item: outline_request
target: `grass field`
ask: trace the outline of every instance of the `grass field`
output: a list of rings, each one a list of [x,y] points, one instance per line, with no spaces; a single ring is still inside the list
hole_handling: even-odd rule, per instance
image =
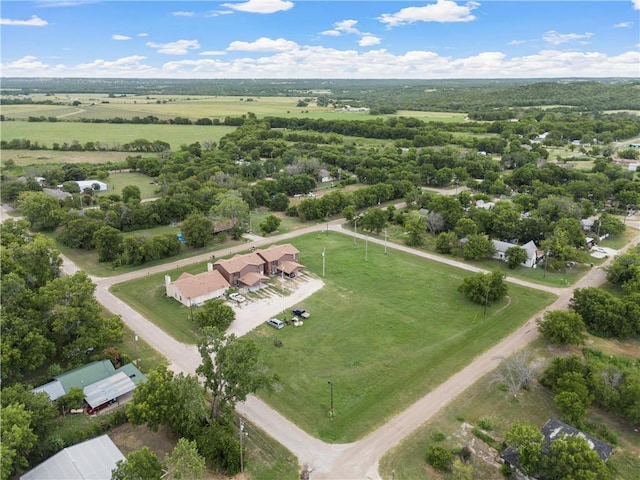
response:
[[[503,391],[495,384],[491,384],[491,373],[478,381],[438,414],[381,459],[379,472],[382,478],[392,478],[392,470],[397,480],[412,480],[417,478],[448,479],[454,477],[436,472],[425,464],[425,453],[428,446],[434,444],[434,434],[443,433],[447,437],[441,444],[447,448],[466,445],[460,438],[460,427],[464,421],[476,426],[480,418],[487,417],[495,424],[494,429],[488,433],[494,438],[501,442],[510,424],[515,421],[526,421],[541,427],[549,417],[561,418],[561,414],[554,405],[551,392],[535,382],[529,391],[521,391],[518,403],[514,401],[509,393]],[[636,433],[631,426],[626,425],[617,418],[592,410],[589,421],[603,423],[609,426],[618,436],[619,444],[629,450],[625,452],[617,451],[610,460],[617,470],[616,480],[629,480],[635,477],[640,468],[640,444]],[[559,353],[540,340],[532,345],[532,358],[544,361]],[[488,469],[485,463],[475,458],[473,462],[476,472],[474,478],[493,479],[504,479],[495,469]],[[635,351],[627,350],[626,355],[636,356],[640,353],[636,345]],[[597,340],[601,343],[615,344],[619,342]],[[616,352],[620,350],[613,345]]]
[[[4,150],[2,153],[2,162],[12,159],[17,167],[23,167],[32,165],[36,167],[40,166],[44,167],[52,164],[71,163],[104,164],[120,164],[126,161],[126,158],[133,154],[130,152],[79,152],[44,150]],[[158,154],[141,153],[141,157],[154,156]]]
[[[130,185],[139,187],[142,199],[152,198],[157,196],[156,189],[159,188],[153,181],[151,177],[137,172],[110,172],[109,175],[105,181],[109,187],[108,194],[113,193],[121,194],[124,187]]]
[[[313,314],[302,329],[285,328],[279,332],[262,326],[249,335],[261,345],[267,364],[281,378],[281,386],[273,393],[260,396],[310,434],[329,442],[346,442],[355,440],[380,425],[447,378],[551,301],[552,295],[510,286],[510,299],[490,307],[487,317],[482,316],[482,308],[465,300],[456,290],[466,273],[453,268],[391,250],[386,254],[381,246],[369,244],[365,262],[365,243],[360,242],[354,247],[352,239],[335,233],[328,237],[315,234],[297,238],[293,242],[300,251],[300,260],[313,272],[321,272],[321,251],[326,247],[326,285],[322,290],[305,301],[305,307]],[[328,380],[335,384],[335,419],[330,421]],[[283,342],[283,348],[275,348],[273,343],[276,338]]]
[[[112,124],[96,124],[90,123],[9,121],[2,123],[2,129],[0,133],[1,140],[26,139],[37,142],[51,148],[54,143],[66,143],[70,144],[74,141],[84,144],[88,142],[104,143],[110,146],[120,145],[138,139],[146,139],[150,141],[161,140],[169,143],[172,149],[176,150],[183,144],[187,145],[195,142],[212,141],[218,142],[223,136],[235,130],[236,127],[222,126],[174,125]]]
[[[304,107],[296,107],[298,100],[305,99],[304,95],[288,97],[264,97],[260,96],[246,97],[224,96],[170,95],[138,96],[134,95],[111,98],[102,94],[71,94],[67,96],[56,96],[32,95],[34,101],[49,100],[63,102],[70,102],[75,98],[82,103],[76,107],[68,105],[2,105],[2,113],[10,119],[25,120],[30,116],[56,117],[62,120],[79,120],[83,118],[105,119],[117,117],[130,118],[135,116],[144,117],[150,115],[166,120],[180,116],[195,120],[199,118],[215,118],[222,119],[227,116],[240,116],[250,112],[259,117],[269,116],[335,119],[371,119],[388,117],[388,115],[371,115],[365,112],[350,112],[336,111],[332,108],[316,106],[313,102]],[[424,121],[433,121],[451,123],[466,121],[467,115],[463,113],[418,111],[399,110],[394,116],[414,117]]]

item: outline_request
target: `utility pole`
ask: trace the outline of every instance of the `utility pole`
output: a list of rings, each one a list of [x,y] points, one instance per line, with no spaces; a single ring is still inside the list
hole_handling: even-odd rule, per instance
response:
[[[368,234],[365,238],[365,261],[368,261]]]
[[[239,425],[240,447],[240,461],[241,473],[245,472],[244,471],[243,452],[243,438],[245,434],[244,431],[245,426],[243,421],[240,417],[239,421]]]
[[[485,301],[484,308],[484,316],[486,316],[487,310],[489,293],[490,289],[490,284],[491,283],[487,282],[486,289]]]
[[[138,344],[138,340],[139,338],[137,334],[134,334],[135,347],[136,357],[136,368],[139,368],[139,361]]]
[[[355,234],[356,236],[357,234],[357,222],[358,218],[356,217],[355,216],[354,223],[354,236],[353,241],[354,239],[354,245],[356,245],[357,241]]]
[[[385,245],[384,252],[386,255],[387,251],[387,230],[385,227],[384,231],[385,237]]]
[[[330,418],[333,419],[334,413],[334,396],[333,383],[332,381],[328,381],[328,383],[330,387]]]
[[[322,256],[322,276],[325,277],[325,247],[323,247]]]

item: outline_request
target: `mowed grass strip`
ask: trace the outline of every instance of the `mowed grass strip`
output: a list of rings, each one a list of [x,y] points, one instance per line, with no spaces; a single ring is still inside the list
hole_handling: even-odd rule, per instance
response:
[[[169,143],[174,151],[184,144],[187,145],[195,142],[212,141],[218,142],[222,137],[236,129],[236,127],[224,126],[178,125],[113,124],[99,123],[61,122],[36,122],[12,121],[3,123],[0,138],[7,141],[14,139],[27,139],[38,142],[50,148],[56,143],[61,144],[76,141],[83,145],[88,142],[104,143],[110,146],[121,145],[139,139],[145,139],[150,141],[161,140]]]
[[[158,154],[150,153],[114,152],[80,152],[53,150],[4,150],[2,153],[2,161],[13,160],[16,166],[21,167],[35,165],[35,171],[39,172],[38,167],[44,168],[53,164],[70,163],[105,164],[120,164],[125,162],[127,157],[133,155],[139,155],[143,157],[156,156]]]
[[[264,325],[248,335],[260,344],[267,365],[282,381],[274,393],[261,393],[262,398],[309,433],[326,441],[339,443],[354,441],[382,424],[462,368],[553,300],[550,294],[509,285],[509,298],[489,308],[485,318],[482,307],[466,300],[457,290],[467,272],[389,249],[385,255],[383,247],[359,241],[357,245],[348,237],[333,233],[307,235],[291,241],[300,251],[300,260],[310,271],[322,275],[322,250],[326,248],[324,288],[304,302],[304,306],[312,315],[301,328],[287,327],[277,331]],[[330,398],[329,380],[334,384],[334,420],[329,418]],[[276,338],[283,342],[282,348],[273,346]]]

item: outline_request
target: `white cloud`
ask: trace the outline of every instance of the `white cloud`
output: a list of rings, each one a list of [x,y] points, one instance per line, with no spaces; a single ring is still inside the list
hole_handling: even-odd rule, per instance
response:
[[[251,56],[186,59],[152,66],[144,56],[132,56],[112,60],[100,59],[79,64],[47,64],[45,60],[30,56],[0,64],[3,75],[14,77],[169,78],[343,78],[363,79],[374,78],[438,79],[457,78],[500,78],[637,77],[637,67],[640,62],[640,52],[634,50],[615,55],[598,52],[544,50],[526,56],[509,56],[501,51],[483,52],[471,56],[457,58],[441,55],[434,51],[415,50],[400,54],[394,54],[384,49],[353,50],[341,50],[319,46],[298,45],[288,50],[264,53],[257,57]]]
[[[36,15],[32,15],[31,19],[25,20],[16,20],[10,19],[0,18],[0,25],[20,26],[24,26],[41,27],[48,25],[47,21],[42,19]]]
[[[359,46],[364,47],[372,46],[377,45],[381,43],[381,39],[380,38],[373,35],[365,35],[359,40],[358,44]]]
[[[419,22],[438,22],[442,23],[453,22],[469,22],[475,20],[475,16],[471,12],[475,9],[480,6],[480,2],[470,1],[463,5],[459,5],[455,2],[450,0],[437,0],[437,3],[427,5],[420,7],[410,7],[404,8],[395,13],[386,13],[377,18],[380,22],[386,24],[388,28]]]
[[[205,16],[210,17],[215,17],[223,15],[233,14],[234,12],[230,10],[214,10],[206,13]]]
[[[269,14],[288,10],[294,6],[294,3],[286,0],[250,0],[240,3],[225,3],[221,6],[234,10],[251,13]]]
[[[558,45],[569,42],[583,39],[588,38],[592,38],[593,34],[589,32],[582,34],[573,33],[563,34],[557,32],[553,30],[549,30],[543,34],[543,39],[547,42],[553,45]]]
[[[131,40],[131,37],[129,36],[118,34],[113,34],[112,37],[113,40],[122,41]]]
[[[333,29],[324,31],[319,34],[329,36],[339,36],[343,34],[360,34],[360,32],[355,26],[358,22],[355,20],[344,20],[339,22],[335,22],[333,25]]]
[[[149,36],[148,33],[142,32],[143,33],[139,33],[138,36],[139,37],[147,37]]]
[[[100,0],[41,0],[36,3],[39,8],[48,7],[71,7],[80,6],[88,4],[96,3]]]
[[[195,15],[195,13],[190,11],[176,11],[172,12],[172,15],[175,16],[191,17]]]
[[[634,23],[629,21],[627,22],[623,22],[615,24],[614,23],[614,28],[630,28],[633,24]]]
[[[227,49],[229,51],[251,51],[258,52],[281,51],[296,49],[299,46],[296,42],[284,39],[285,38],[271,39],[266,37],[262,37],[253,42],[249,42],[235,41],[230,43]]]
[[[526,41],[522,40],[513,40],[509,42],[508,41],[508,45],[520,45],[526,43]]]
[[[633,4],[633,8],[637,10],[640,10],[640,0],[631,0],[632,4]]]
[[[222,56],[227,55],[227,52],[225,51],[202,51],[204,52],[200,52],[199,55],[204,56]]]
[[[166,43],[161,43],[147,42],[146,45],[152,48],[157,49],[158,53],[173,55],[180,55],[188,53],[188,50],[201,48],[197,40],[178,40],[178,41]]]

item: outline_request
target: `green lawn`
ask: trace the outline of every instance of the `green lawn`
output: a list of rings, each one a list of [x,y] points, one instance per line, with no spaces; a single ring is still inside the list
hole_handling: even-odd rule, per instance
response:
[[[109,194],[114,193],[121,194],[124,187],[130,185],[139,187],[142,199],[150,198],[158,196],[156,190],[160,187],[154,183],[152,178],[146,175],[136,172],[110,172],[108,177],[104,181],[108,184],[109,190],[105,193]]]
[[[449,479],[453,476],[439,474],[425,475],[425,470],[432,472],[425,464],[425,453],[429,445],[435,444],[433,435],[440,432],[447,437],[441,444],[447,448],[466,445],[455,435],[460,435],[460,427],[464,421],[476,427],[480,418],[485,417],[490,418],[495,427],[489,434],[495,439],[501,442],[510,424],[516,421],[526,421],[541,427],[549,417],[562,418],[560,413],[554,405],[551,391],[540,386],[537,382],[527,391],[522,391],[519,396],[519,401],[515,402],[510,394],[500,389],[498,385],[491,383],[491,373],[479,380],[431,419],[381,459],[379,472],[382,478],[391,478],[394,470],[396,480],[412,480],[418,478],[438,478]],[[628,451],[617,450],[610,461],[617,469],[617,474],[614,478],[622,480],[635,478],[640,468],[639,446],[637,435],[629,425],[625,425],[613,416],[603,414],[594,410],[587,421],[604,423],[618,435],[619,444]],[[547,360],[558,353],[550,350],[545,341],[539,340],[531,345],[532,359]],[[487,470],[485,463],[474,458],[473,464],[476,469],[476,478],[504,478],[494,469]]]
[[[640,235],[640,231],[634,228],[627,227],[623,233],[619,235],[612,236],[600,242],[598,246],[605,247],[616,249],[620,249],[630,242],[634,238],[639,235]],[[620,216],[618,217],[621,221],[624,218]]]
[[[386,255],[381,247],[370,243],[365,253],[365,241],[355,246],[351,238],[337,234],[327,236],[312,234],[291,241],[300,251],[300,261],[315,273],[322,272],[322,250],[326,247],[326,286],[303,303],[312,316],[302,329],[286,328],[278,332],[263,325],[249,335],[261,345],[267,365],[281,378],[281,385],[274,393],[261,395],[267,402],[312,435],[330,442],[346,442],[355,440],[383,423],[470,362],[474,358],[553,300],[551,295],[514,286],[509,286],[510,298],[490,307],[487,317],[483,316],[481,306],[468,302],[456,290],[466,273],[460,270],[391,250]],[[328,380],[335,384],[335,419],[330,421]],[[274,339],[281,339],[283,348],[274,347]]]

